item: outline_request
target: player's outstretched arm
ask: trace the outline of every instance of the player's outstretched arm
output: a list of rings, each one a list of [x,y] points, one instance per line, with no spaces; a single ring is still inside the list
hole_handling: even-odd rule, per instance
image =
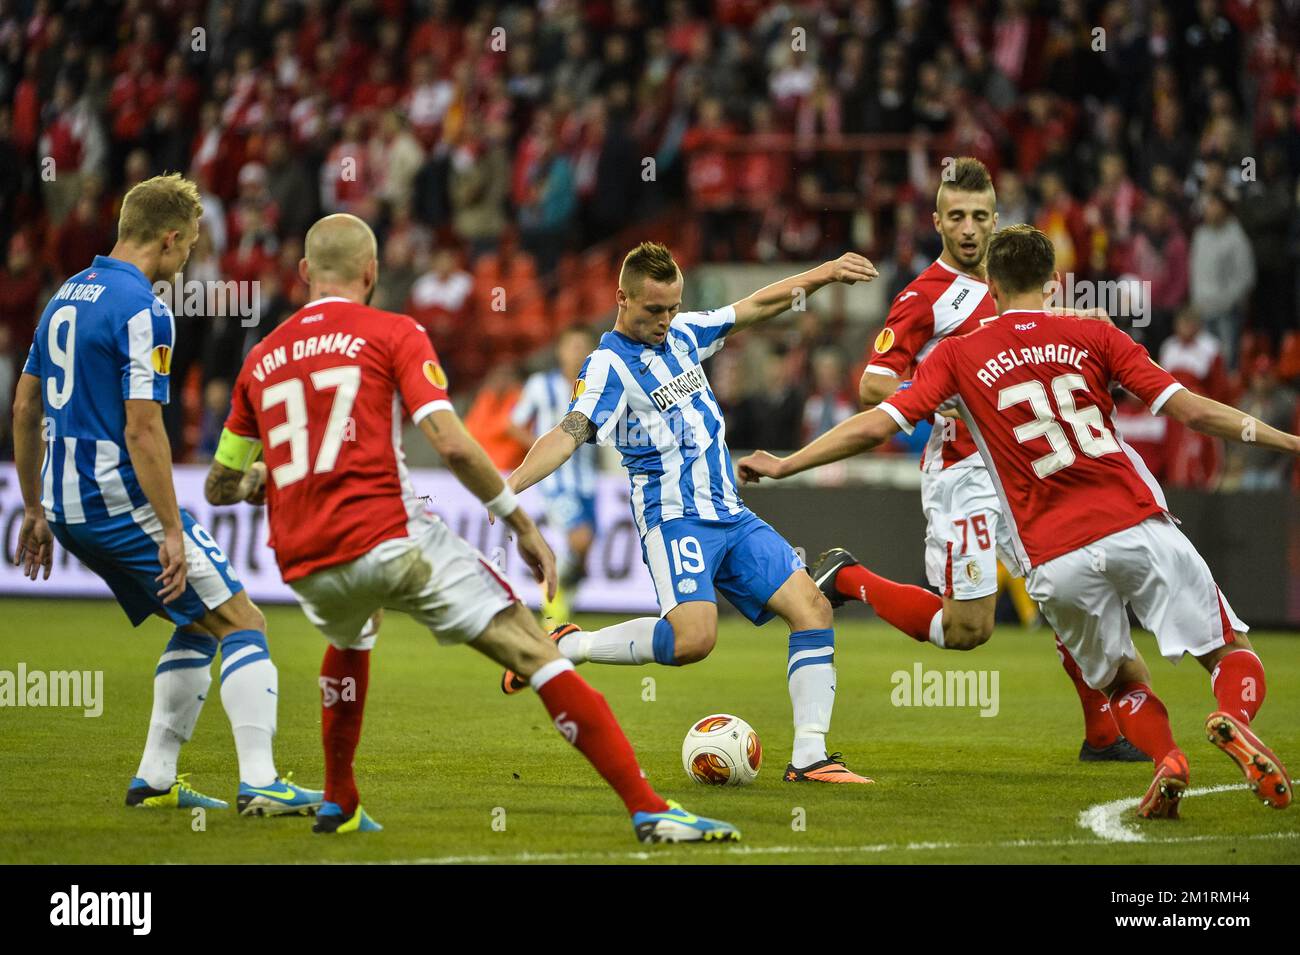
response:
[[[582,412],[570,411],[557,426],[541,436],[532,446],[520,466],[510,476],[506,484],[516,493],[521,492],[544,479],[568,461],[579,446],[586,442],[595,431],[593,423]]]
[[[41,432],[43,408],[40,392],[41,378],[24,373],[19,379],[13,405],[13,432],[15,463],[24,506],[24,517],[15,554],[15,564],[21,566],[24,575],[34,581],[42,569],[44,579],[48,579],[52,568],[53,536],[45,519],[40,497],[40,485],[44,443]]]
[[[544,584],[549,599],[553,599],[556,591],[557,575],[554,555],[533,521],[517,503],[511,490],[502,478],[481,446],[465,428],[459,416],[453,411],[444,409],[432,412],[421,420],[419,426],[426,437],[462,485],[487,505],[489,512],[504,519],[518,534],[518,550],[538,582]]]
[[[738,472],[742,483],[757,483],[763,477],[779,479],[869,450],[886,441],[900,430],[895,420],[882,410],[874,409],[858,414],[840,423],[798,451],[785,458],[780,458],[763,451],[758,451],[738,462]]]
[[[1255,444],[1285,453],[1300,454],[1300,436],[1280,431],[1240,410],[1197,394],[1185,388],[1173,394],[1160,408],[1160,413],[1175,419],[1199,432],[1243,444]]]
[[[185,589],[187,568],[181,519],[174,489],[170,446],[163,423],[162,404],[149,399],[125,399],[126,423],[124,431],[128,454],[140,486],[162,526],[164,539],[158,551],[162,572],[157,579],[162,585],[158,595],[164,603],[169,603],[181,595]]]
[[[794,306],[801,297],[805,298],[826,285],[838,282],[853,284],[859,281],[871,281],[879,275],[874,265],[863,256],[851,252],[815,268],[764,287],[734,304],[735,318],[734,331],[777,316]]]

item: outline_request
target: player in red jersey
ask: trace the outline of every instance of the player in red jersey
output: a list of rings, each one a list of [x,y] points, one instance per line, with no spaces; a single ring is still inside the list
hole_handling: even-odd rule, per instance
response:
[[[529,679],[562,735],[585,755],[623,800],[641,841],[727,841],[739,838],[734,826],[697,817],[660,797],[645,780],[632,749],[602,696],[577,675],[495,569],[474,549],[425,511],[409,480],[399,436],[405,417],[418,426],[458,479],[516,532],[520,555],[552,597],[555,586],[554,555],[476,441],[467,433],[447,397],[447,380],[424,328],[409,317],[367,307],[377,279],[377,245],[370,227],[352,215],[330,215],[308,230],[300,271],[313,299],[251,350],[232,389],[232,406],[205,492],[214,505],[265,498],[277,564],[307,615],[330,642],[321,668],[322,728],[327,776],[325,799],[313,828],[316,832],[372,831],[380,827],[362,810],[352,770],[366,696],[370,658],[383,608],[403,611],[430,628],[441,643],[465,643]]]
[[[1156,762],[1155,778],[1137,807],[1141,816],[1177,818],[1179,800],[1188,783],[1188,761],[1173,739],[1166,709],[1150,686],[1150,673],[1131,640],[1125,604],[1154,632],[1162,655],[1174,662],[1191,653],[1211,674],[1211,687],[1220,708],[1205,721],[1208,738],[1236,762],[1260,800],[1277,809],[1291,802],[1290,775],[1249,727],[1265,697],[1265,673],[1241,623],[1216,585],[1207,565],[1169,516],[1162,491],[1136,453],[1112,430],[1110,383],[1116,381],[1151,408],[1203,433],[1300,455],[1300,437],[1280,432],[1244,413],[1188,391],[1149,358],[1144,348],[1110,324],[1054,315],[1044,309],[1044,289],[1055,275],[1053,245],[1044,233],[1023,224],[997,233],[990,242],[987,272],[1000,317],[974,333],[941,342],[918,371],[912,388],[845,422],[785,460],[760,451],[738,463],[742,480],[785,476],[872,448],[953,400],[970,429],[1001,498],[1019,570],[1027,575],[1028,589],[1080,667],[1089,685],[1105,692],[1121,732]]]
[[[999,555],[1007,569],[1015,568],[1007,524],[987,471],[967,428],[954,417],[937,416],[922,459],[922,504],[927,523],[925,561],[928,581],[938,594],[876,575],[841,547],[828,551],[811,571],[823,593],[836,606],[853,599],[870,604],[880,617],[914,639],[946,649],[968,650],[987,642],[993,630],[997,596]],[[936,196],[935,227],[942,239],[943,253],[895,298],[859,385],[863,407],[873,407],[888,398],[944,339],[970,333],[997,315],[985,278],[987,247],[997,222],[996,196],[987,170],[977,158],[961,157],[954,161]],[[1058,655],[1080,698],[1086,732],[1078,757],[1085,761],[1145,761],[1145,756],[1118,733],[1104,695],[1088,686],[1075,663],[1058,639]]]

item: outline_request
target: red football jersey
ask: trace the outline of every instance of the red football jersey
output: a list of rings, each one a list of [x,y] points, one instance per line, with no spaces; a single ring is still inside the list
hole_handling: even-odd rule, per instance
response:
[[[937,260],[915,279],[894,299],[884,327],[875,340],[866,371],[903,379],[914,365],[919,365],[945,337],[967,334],[998,315],[986,283]],[[956,464],[980,466],[977,449],[966,427],[957,421],[947,426],[952,440],[943,441],[944,426],[937,418],[921,462],[922,470],[938,471]]]
[[[433,411],[451,408],[446,389],[447,381],[425,329],[408,316],[386,312],[333,296],[308,303],[265,338],[248,355],[232,390],[232,407],[226,426],[231,432],[260,441],[269,472],[267,496],[271,546],[286,582],[359,557],[384,540],[407,536],[409,519],[424,510],[410,483],[400,442],[403,414],[417,423]]]
[[[906,431],[954,396],[988,467],[1004,509],[1023,571],[1136,524],[1167,509],[1163,493],[1138,454],[1117,435],[1109,386],[1115,380],[1156,413],[1182,385],[1151,360],[1143,347],[1107,322],[1049,315],[1043,311],[1009,310],[974,333],[942,342],[919,368],[911,387],[880,405]]]

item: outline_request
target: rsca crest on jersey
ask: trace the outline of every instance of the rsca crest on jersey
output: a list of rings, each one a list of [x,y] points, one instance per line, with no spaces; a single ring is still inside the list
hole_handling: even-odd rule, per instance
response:
[[[893,347],[895,340],[895,336],[892,329],[887,327],[882,329],[876,338],[873,346],[875,351],[882,354],[889,351]]]
[[[432,360],[426,360],[423,364],[423,372],[426,378],[432,384],[441,389],[446,389],[448,384],[448,379],[444,370],[440,364]]]

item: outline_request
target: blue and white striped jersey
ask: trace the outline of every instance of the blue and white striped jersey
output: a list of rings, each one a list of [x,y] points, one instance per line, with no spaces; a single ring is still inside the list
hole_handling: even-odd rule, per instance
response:
[[[582,368],[569,409],[589,417],[596,429],[593,441],[618,447],[630,476],[633,515],[642,536],[665,521],[685,517],[716,521],[729,521],[745,511],[734,482],[734,469],[726,443],[723,416],[700,363],[720,350],[736,318],[731,306],[713,311],[680,313],[671,324],[663,344],[651,347],[615,331],[607,332]]]
[[[43,311],[23,372],[40,378],[44,406],[46,451],[42,471],[42,504],[48,521],[70,524],[91,522],[126,513],[148,503],[126,452],[124,399],[144,399],[167,403],[169,396],[169,375],[174,339],[174,319],[168,307],[156,297],[145,275],[135,265],[105,256],[96,256],[92,265],[63,283]]]
[[[534,373],[527,379],[511,417],[512,423],[521,428],[531,427],[535,436],[540,436],[555,427],[566,414],[574,384],[564,377],[558,369]],[[583,446],[578,448],[568,461],[539,484],[542,493],[549,497],[564,495],[594,496],[596,492],[597,472],[596,447]]]

